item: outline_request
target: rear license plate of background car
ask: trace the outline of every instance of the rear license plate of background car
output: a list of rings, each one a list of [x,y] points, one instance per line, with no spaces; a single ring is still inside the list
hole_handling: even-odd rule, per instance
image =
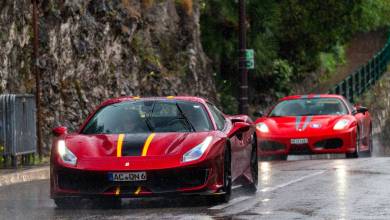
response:
[[[308,143],[308,139],[306,138],[302,138],[300,139],[291,139],[291,144],[307,144]]]
[[[143,181],[147,180],[147,177],[146,172],[129,172],[125,173],[109,173],[108,177],[110,181],[118,182],[125,181]]]

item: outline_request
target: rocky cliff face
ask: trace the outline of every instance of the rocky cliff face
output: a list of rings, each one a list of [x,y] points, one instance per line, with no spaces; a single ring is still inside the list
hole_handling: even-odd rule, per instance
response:
[[[154,1],[150,0],[39,0],[40,47],[39,68],[42,75],[43,129],[45,146],[48,146],[51,128],[59,124],[63,124],[73,129],[77,128],[85,117],[95,106],[106,98],[124,95],[137,95],[141,96],[186,94],[204,96],[214,99],[216,95],[208,59],[204,53],[200,42],[199,23],[199,6],[197,1],[181,0]],[[0,5],[0,93],[33,93],[35,89],[34,77],[31,72],[32,58],[32,6],[30,0],[1,0]]]

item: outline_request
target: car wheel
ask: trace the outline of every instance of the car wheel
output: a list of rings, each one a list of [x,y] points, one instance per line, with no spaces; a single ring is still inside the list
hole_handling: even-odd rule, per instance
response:
[[[62,209],[75,208],[79,207],[81,199],[77,198],[56,198],[55,197],[54,202],[58,208]]]
[[[256,193],[258,185],[258,164],[257,145],[256,140],[257,139],[253,138],[252,149],[250,161],[250,166],[252,178],[253,183],[252,181],[248,186],[248,188],[247,188],[249,193]]]
[[[359,157],[360,147],[360,134],[359,130],[357,130],[356,135],[355,151],[356,152],[350,153],[346,153],[346,158],[357,158]]]
[[[288,156],[289,155],[277,155],[277,159],[280,160],[285,160],[283,161],[287,160]]]
[[[229,201],[230,199],[232,189],[232,185],[231,166],[231,152],[229,147],[226,147],[225,150],[224,154],[223,181],[223,194],[218,195],[214,196],[216,204],[217,203],[225,203]]]

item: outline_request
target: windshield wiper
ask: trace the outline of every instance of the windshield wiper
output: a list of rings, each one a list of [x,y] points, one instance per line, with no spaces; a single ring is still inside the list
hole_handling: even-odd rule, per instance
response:
[[[181,115],[182,115],[182,119],[184,119],[184,120],[189,127],[195,132],[196,132],[196,129],[194,127],[185,115],[184,113],[177,102],[176,101],[176,105]]]
[[[149,115],[145,115],[145,122],[149,130],[152,132],[154,131],[154,129],[151,123],[149,118],[152,116],[154,110],[155,104],[155,103],[154,101],[151,112],[150,111]]]

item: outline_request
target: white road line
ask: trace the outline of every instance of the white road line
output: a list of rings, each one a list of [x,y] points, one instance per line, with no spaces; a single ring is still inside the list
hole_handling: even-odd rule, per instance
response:
[[[328,170],[324,170],[320,171],[304,176],[288,182],[281,184],[278,185],[273,187],[267,187],[260,190],[260,192],[271,192],[276,190],[287,186],[304,180],[305,179],[310,178],[315,176],[320,175],[326,172]]]
[[[267,187],[257,191],[256,195],[257,194],[260,192],[271,192],[285,187],[304,180],[316,176],[320,175],[326,172],[328,170],[323,170],[321,171],[315,172],[296,179],[282,184],[277,185],[273,187]],[[209,209],[214,210],[219,210],[232,206],[236,204],[252,198],[255,198],[255,196],[241,196],[243,197],[238,197],[232,200],[228,203],[215,206],[209,208]]]

